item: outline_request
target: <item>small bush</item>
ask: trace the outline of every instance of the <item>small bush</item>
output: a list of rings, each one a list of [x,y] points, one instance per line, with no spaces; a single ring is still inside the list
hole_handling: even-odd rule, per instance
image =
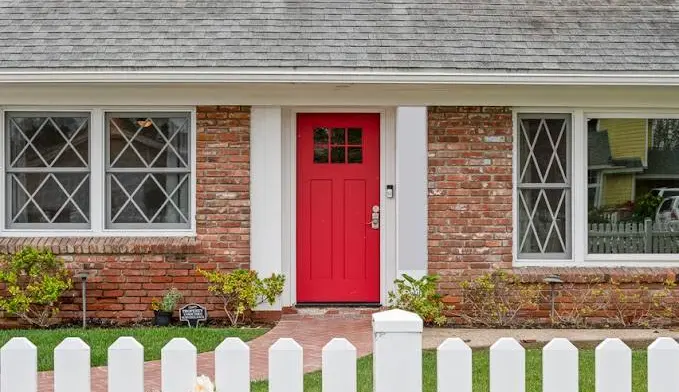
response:
[[[540,303],[542,286],[538,284],[522,284],[517,277],[504,271],[495,271],[461,283],[464,292],[463,303],[465,310],[460,316],[473,324],[489,327],[511,327],[517,324],[517,316],[521,311],[536,308]]]
[[[28,247],[17,253],[3,258],[0,262],[0,282],[5,285],[6,294],[0,300],[0,309],[15,315],[32,325],[45,328],[51,324],[51,319],[57,314],[61,295],[72,286],[68,271],[63,262],[48,250],[38,250]]]
[[[223,307],[230,322],[234,326],[243,320],[246,312],[265,302],[272,305],[282,293],[285,280],[285,276],[278,274],[272,274],[269,278],[260,279],[256,271],[239,269],[230,272],[197,270],[209,281],[209,290],[223,300]]]
[[[178,303],[183,296],[180,291],[173,287],[165,293],[161,301],[154,298],[151,305],[153,311],[172,312],[175,310]]]
[[[406,274],[402,274],[402,279],[395,279],[396,291],[390,291],[388,294],[389,303],[391,308],[397,308],[416,313],[422,318],[425,323],[441,326],[445,324],[447,319],[443,313],[447,306],[443,303],[441,295],[436,292],[437,287],[436,283],[439,279],[438,275],[426,275],[419,279],[416,279]]]

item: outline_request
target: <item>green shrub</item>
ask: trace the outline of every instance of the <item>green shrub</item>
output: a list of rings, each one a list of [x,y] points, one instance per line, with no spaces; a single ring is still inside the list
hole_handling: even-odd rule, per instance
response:
[[[442,296],[436,292],[437,287],[436,283],[439,279],[438,275],[426,275],[419,279],[416,279],[406,274],[402,274],[402,279],[396,279],[394,282],[397,290],[388,292],[389,304],[391,308],[397,308],[416,313],[422,318],[425,323],[441,326],[445,324],[447,320],[446,316],[443,314],[447,307],[442,300]]]
[[[533,283],[522,284],[517,277],[506,272],[498,270],[461,283],[464,292],[463,303],[466,311],[460,315],[470,323],[490,327],[508,327],[515,326],[520,312],[530,309],[534,309],[540,304],[542,285]]]
[[[164,294],[163,298],[159,302],[155,297],[152,301],[152,307],[151,305],[153,311],[172,312],[175,310],[178,303],[183,296],[181,292],[177,289],[173,287]]]
[[[655,219],[656,212],[658,207],[664,198],[659,196],[655,196],[650,193],[646,193],[646,194],[638,198],[634,203],[632,215],[632,220],[638,222],[644,222],[645,218]]]
[[[251,310],[258,305],[266,302],[272,305],[283,292],[285,277],[279,274],[272,274],[269,278],[260,279],[256,271],[239,269],[228,272],[197,270],[209,281],[209,290],[223,300],[223,307],[230,322],[234,326],[243,320],[246,312]]]
[[[57,314],[61,295],[72,286],[68,271],[63,262],[48,250],[39,250],[28,247],[17,253],[0,259],[0,282],[5,285],[6,294],[0,300],[0,309],[12,314],[33,325],[44,328],[49,326],[53,317]]]

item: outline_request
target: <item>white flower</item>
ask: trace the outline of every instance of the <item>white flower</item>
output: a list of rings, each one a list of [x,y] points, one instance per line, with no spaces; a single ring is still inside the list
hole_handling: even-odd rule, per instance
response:
[[[202,375],[198,377],[197,378],[196,383],[193,390],[190,392],[215,392],[215,389],[213,384],[209,377],[205,376],[206,375]]]

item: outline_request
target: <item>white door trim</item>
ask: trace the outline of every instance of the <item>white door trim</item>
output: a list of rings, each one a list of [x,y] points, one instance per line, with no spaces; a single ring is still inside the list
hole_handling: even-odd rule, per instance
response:
[[[288,279],[282,298],[282,306],[293,306],[296,302],[296,180],[296,156],[297,152],[296,133],[297,126],[296,119],[298,113],[380,113],[380,207],[382,212],[380,218],[380,304],[386,304],[388,290],[392,288],[393,282],[396,277],[396,216],[395,199],[385,197],[386,184],[395,184],[395,125],[396,107],[331,107],[290,107],[284,108],[282,113],[283,143],[282,161],[283,223],[283,239],[282,271]]]

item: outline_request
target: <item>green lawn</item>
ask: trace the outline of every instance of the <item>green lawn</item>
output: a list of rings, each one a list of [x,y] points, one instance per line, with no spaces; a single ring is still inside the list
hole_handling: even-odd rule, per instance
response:
[[[488,376],[489,354],[487,350],[473,352],[473,374],[474,392],[489,392],[489,380]],[[526,350],[526,368],[527,372],[526,385],[526,392],[542,392],[541,379],[541,350]],[[594,391],[594,350],[580,350],[580,391],[585,392]],[[633,351],[633,392],[646,392],[646,351]],[[432,351],[426,351],[423,356],[423,392],[436,392],[436,353]],[[372,392],[372,357],[368,356],[359,359],[357,364],[358,392]],[[304,376],[304,388],[305,392],[321,392],[321,372],[315,372]],[[251,392],[267,392],[267,382],[254,382],[252,386]]]
[[[169,327],[156,328],[148,327],[138,328],[106,329],[90,329],[84,330],[76,328],[70,329],[38,330],[0,330],[0,347],[13,337],[25,337],[32,341],[38,348],[38,366],[40,371],[53,369],[53,350],[65,337],[80,337],[90,346],[92,366],[106,365],[107,352],[108,348],[119,336],[132,336],[145,347],[145,361],[160,359],[161,348],[174,337],[184,337],[196,345],[198,352],[205,352],[212,351],[227,337],[238,337],[245,341],[255,338],[265,333],[269,329],[263,328],[203,328]]]

